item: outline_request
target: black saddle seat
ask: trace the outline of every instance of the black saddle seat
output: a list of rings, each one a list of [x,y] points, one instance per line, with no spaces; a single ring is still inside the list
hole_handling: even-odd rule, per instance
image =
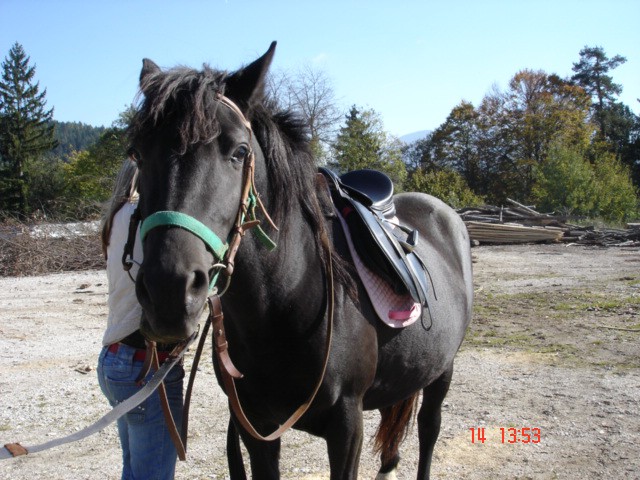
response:
[[[340,180],[343,186],[346,186],[350,192],[354,191],[370,200],[365,203],[373,210],[377,212],[382,216],[388,218],[395,216],[395,207],[393,201],[394,188],[393,183],[387,175],[379,171],[368,169],[361,169],[348,172],[340,176]]]

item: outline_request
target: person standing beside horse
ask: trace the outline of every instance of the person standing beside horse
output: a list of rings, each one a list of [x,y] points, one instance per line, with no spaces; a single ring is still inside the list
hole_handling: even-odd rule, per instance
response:
[[[136,297],[134,280],[142,257],[142,247],[137,234],[133,252],[134,264],[129,273],[124,270],[121,260],[129,234],[130,219],[137,206],[138,197],[135,187],[137,168],[131,160],[126,160],[117,178],[109,210],[104,221],[101,231],[103,250],[106,259],[109,294],[108,301],[108,318],[97,369],[99,383],[102,391],[112,406],[124,401],[142,388],[148,379],[143,370],[147,353],[144,339],[139,330],[142,309]],[[117,423],[123,458],[122,479],[174,479],[177,452],[165,421],[159,395],[156,390],[148,399],[119,419]],[[164,381],[171,412],[178,425],[182,417],[184,368],[180,362],[171,370]],[[174,345],[158,345],[159,362],[163,361]]]

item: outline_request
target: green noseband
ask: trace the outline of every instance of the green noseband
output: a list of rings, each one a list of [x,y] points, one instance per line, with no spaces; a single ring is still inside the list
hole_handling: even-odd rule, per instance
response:
[[[158,211],[146,218],[142,223],[140,229],[140,234],[143,241],[150,230],[160,226],[173,226],[181,228],[190,232],[200,238],[211,251],[219,262],[222,262],[229,246],[204,224],[196,219],[186,214],[175,211]],[[209,289],[211,291],[216,284],[219,272],[217,272],[210,280]]]
[[[228,248],[228,244],[221,241],[221,239],[205,225],[196,219],[183,213],[174,211],[159,211],[149,216],[142,222],[141,229],[141,238],[144,240],[149,231],[160,226],[174,226],[182,228],[192,233],[201,239],[211,250],[218,260],[222,261]]]

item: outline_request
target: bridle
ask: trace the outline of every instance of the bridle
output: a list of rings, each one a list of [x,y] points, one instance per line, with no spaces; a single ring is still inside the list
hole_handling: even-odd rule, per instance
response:
[[[170,211],[159,211],[152,214],[143,220],[139,230],[143,242],[150,230],[158,227],[167,226],[179,227],[190,232],[200,238],[214,255],[215,262],[211,269],[216,273],[210,275],[209,293],[214,291],[220,272],[224,272],[227,281],[220,294],[224,293],[228,287],[233,273],[235,258],[242,238],[249,229],[256,228],[258,239],[270,250],[276,249],[276,245],[260,226],[261,221],[256,218],[255,210],[258,206],[267,221],[277,232],[278,229],[265,208],[256,190],[255,183],[255,153],[251,145],[253,133],[250,123],[234,102],[218,92],[215,99],[235,113],[249,133],[249,150],[243,165],[243,178],[240,204],[234,225],[225,242],[215,233],[200,221],[182,212]],[[123,263],[127,254],[125,251]]]
[[[216,98],[220,103],[234,112],[249,133],[249,151],[244,163],[241,199],[235,222],[226,242],[200,221],[182,212],[168,211],[155,212],[143,220],[139,230],[142,241],[152,229],[163,226],[173,226],[182,228],[192,233],[201,239],[214,255],[216,262],[213,266],[217,271],[210,278],[208,303],[209,312],[196,353],[194,364],[199,359],[209,327],[213,326],[214,347],[222,380],[231,407],[236,418],[246,431],[256,439],[269,441],[277,439],[287,430],[292,427],[307,410],[315,398],[323,382],[328,362],[331,345],[333,325],[334,303],[333,270],[330,251],[328,256],[326,272],[327,284],[327,309],[328,313],[324,359],[321,373],[310,396],[276,431],[265,437],[258,433],[246,416],[241,406],[234,380],[244,377],[235,367],[229,356],[220,297],[227,291],[234,269],[236,256],[242,239],[248,230],[254,229],[260,241],[270,250],[276,249],[276,245],[260,226],[261,221],[256,218],[255,210],[258,206],[267,221],[277,232],[277,227],[268,214],[256,190],[255,183],[255,153],[251,145],[253,131],[250,123],[235,103],[221,93],[217,93]],[[188,423],[188,406],[196,368],[192,368],[185,400],[182,440],[186,443],[186,430]],[[227,279],[223,289],[219,292],[216,286],[218,277],[222,271]],[[125,249],[123,256],[123,267],[128,270],[126,260],[133,250],[133,240],[129,252]],[[130,236],[135,234],[137,225],[130,228]]]
[[[20,443],[6,444],[5,451],[0,451],[0,459],[37,452],[82,439],[99,431],[125,414],[158,389],[169,432],[181,460],[186,459],[186,446],[190,400],[196,372],[209,328],[213,326],[214,349],[222,381],[235,417],[247,432],[256,439],[267,441],[275,440],[295,424],[309,408],[323,383],[330,353],[333,327],[334,301],[333,273],[331,255],[329,251],[327,262],[327,321],[326,338],[322,371],[310,396],[277,430],[267,436],[263,436],[257,432],[243,411],[235,385],[235,380],[244,377],[234,366],[229,357],[220,298],[224,292],[218,293],[213,280],[210,284],[208,301],[209,313],[195,353],[184,401],[182,424],[182,433],[178,432],[170,410],[166,394],[162,383],[164,378],[182,357],[189,346],[195,340],[197,333],[178,345],[163,364],[159,365],[155,342],[147,341],[147,363],[142,369],[145,377],[151,365],[157,372],[142,389],[90,426],[73,434],[31,447],[23,447]],[[262,242],[272,249],[276,246],[262,230],[255,216],[256,204],[260,207],[268,221],[275,227],[255,191],[254,178],[255,156],[251,150],[244,169],[242,200],[229,243],[222,242],[218,236],[196,219],[180,212],[158,212],[145,219],[141,228],[143,238],[149,230],[161,226],[176,226],[192,232],[207,244],[221,264],[220,269],[230,278],[233,272],[234,260],[242,238],[248,229],[256,228]],[[129,227],[129,236],[122,259],[124,269],[128,272],[134,263],[132,259],[133,247],[140,216],[136,208]],[[251,126],[237,106],[227,97],[218,94],[218,100],[237,114],[252,135]]]

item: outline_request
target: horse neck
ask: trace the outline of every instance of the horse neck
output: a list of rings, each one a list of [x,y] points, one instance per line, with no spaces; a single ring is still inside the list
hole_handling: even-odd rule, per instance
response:
[[[309,224],[305,221],[301,212],[296,211],[291,213],[287,219],[288,224],[277,237],[278,245],[275,250],[270,252],[262,246],[255,235],[247,234],[236,258],[236,269],[231,281],[230,294],[234,300],[231,308],[240,314],[253,316],[251,321],[254,327],[258,327],[259,319],[270,319],[277,318],[281,322],[304,323],[306,316],[314,320],[323,306],[326,293],[324,282],[323,264],[320,255],[320,246],[316,244],[315,236]]]

